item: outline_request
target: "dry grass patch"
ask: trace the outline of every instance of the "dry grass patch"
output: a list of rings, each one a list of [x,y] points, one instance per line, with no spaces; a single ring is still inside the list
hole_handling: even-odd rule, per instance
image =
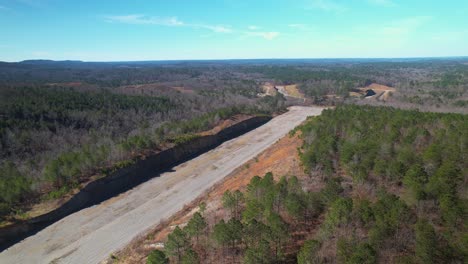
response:
[[[284,86],[284,88],[286,92],[289,96],[299,98],[303,98],[305,97],[303,93],[299,90],[296,84],[292,84],[294,85],[288,85]]]

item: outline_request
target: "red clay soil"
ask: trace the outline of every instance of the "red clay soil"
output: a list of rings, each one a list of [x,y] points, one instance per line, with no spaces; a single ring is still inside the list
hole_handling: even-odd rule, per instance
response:
[[[297,149],[303,144],[297,132],[296,136],[290,137],[289,135],[281,139],[276,143],[256,157],[240,167],[211,189],[175,215],[170,219],[160,224],[147,234],[136,239],[124,249],[115,255],[118,259],[118,263],[144,263],[149,252],[154,249],[159,248],[166,239],[168,234],[177,226],[184,226],[194,213],[199,210],[198,205],[204,202],[207,206],[204,215],[209,225],[213,224],[226,216],[226,212],[222,209],[221,197],[226,190],[243,190],[254,176],[262,176],[271,171],[277,180],[282,176],[290,176],[295,175],[303,182],[310,181],[309,176],[306,175],[301,167]],[[298,236],[306,236],[306,234],[294,234]],[[107,261],[112,262],[112,258]],[[319,189],[321,186],[314,187]]]

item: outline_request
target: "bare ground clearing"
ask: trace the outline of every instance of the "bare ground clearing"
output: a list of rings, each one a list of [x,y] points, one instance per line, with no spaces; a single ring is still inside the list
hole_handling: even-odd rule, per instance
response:
[[[293,84],[294,85],[276,86],[276,87],[280,93],[286,96],[292,97],[295,98],[303,99],[306,97],[302,93],[297,87],[297,85]]]
[[[319,115],[323,108],[309,107],[291,107],[290,111],[282,115],[276,117],[266,124],[233,140],[226,142],[217,148],[178,166],[171,171],[140,185],[129,191],[100,204],[80,211],[65,218],[6,250],[0,254],[0,263],[97,263],[105,259],[113,252],[120,250],[137,236],[147,231],[180,210],[241,165],[253,158],[273,144],[306,119],[307,116]]]
[[[259,94],[259,96],[276,96],[277,92],[276,88],[272,84],[267,82],[262,86],[263,94]]]
[[[375,95],[366,97],[366,99],[373,99],[377,101],[388,101],[392,93],[396,92],[396,89],[388,86],[375,83],[373,83],[366,87],[364,87],[358,88],[357,91],[350,92],[349,96],[356,97],[360,97],[364,95],[365,95],[367,90],[373,90],[375,93]]]

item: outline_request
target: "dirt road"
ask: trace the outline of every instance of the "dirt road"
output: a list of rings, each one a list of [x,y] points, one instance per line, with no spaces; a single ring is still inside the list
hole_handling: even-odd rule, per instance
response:
[[[289,112],[275,118],[266,124],[246,134],[225,143],[215,149],[176,167],[171,171],[140,185],[129,191],[100,204],[80,211],[65,218],[6,250],[0,254],[0,263],[97,263],[107,258],[112,253],[122,248],[135,237],[182,209],[184,205],[189,203],[211,186],[247,161],[253,158],[286,134],[309,116],[321,114],[322,108],[302,107],[292,107]]]
[[[279,93],[284,94],[282,95],[286,96],[299,99],[305,99],[303,94],[298,90],[297,85],[287,85],[283,86],[276,86],[277,89]]]

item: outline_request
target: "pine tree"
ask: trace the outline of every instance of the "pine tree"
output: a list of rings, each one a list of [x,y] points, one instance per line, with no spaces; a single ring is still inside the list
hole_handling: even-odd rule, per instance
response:
[[[419,219],[415,226],[416,242],[416,247],[415,251],[416,253],[416,257],[423,263],[434,263],[437,250],[437,240],[436,235],[434,229],[430,223],[425,219]]]
[[[180,262],[184,252],[188,248],[190,244],[186,233],[181,229],[177,226],[171,234],[169,234],[168,239],[165,245],[165,249],[168,254],[168,255],[173,256],[177,258],[178,262]]]
[[[187,233],[190,237],[196,237],[196,238],[197,243],[199,239],[199,235],[203,233],[203,231],[207,226],[207,224],[205,220],[202,215],[198,212],[197,211],[189,221],[185,229]]]
[[[182,258],[181,263],[184,264],[198,264],[200,263],[200,259],[198,254],[192,249],[191,248],[187,250],[186,251]]]
[[[169,263],[169,259],[168,259],[163,251],[158,250],[154,250],[148,255],[147,264],[167,264]]]
[[[320,248],[320,243],[316,240],[307,240],[301,248],[297,256],[297,263],[300,264],[308,264],[319,263],[318,257],[316,255],[317,252]]]

